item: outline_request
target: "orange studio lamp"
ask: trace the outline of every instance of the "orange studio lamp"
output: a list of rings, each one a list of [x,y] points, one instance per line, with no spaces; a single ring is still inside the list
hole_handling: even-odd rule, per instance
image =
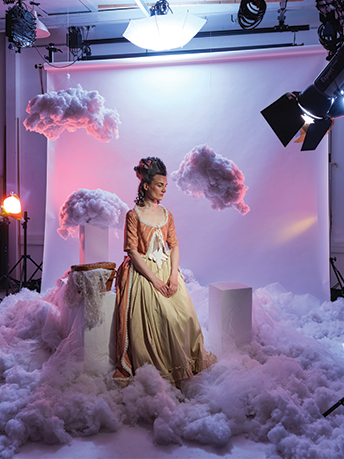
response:
[[[3,200],[2,207],[2,212],[1,212],[3,216],[9,216],[18,220],[20,220],[23,218],[23,214],[20,200],[18,196],[13,193],[10,194],[10,195]]]

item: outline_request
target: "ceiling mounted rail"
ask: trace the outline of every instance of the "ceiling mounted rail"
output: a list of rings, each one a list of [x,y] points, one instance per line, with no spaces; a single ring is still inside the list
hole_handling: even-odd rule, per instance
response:
[[[87,58],[82,58],[83,61],[102,60],[120,59],[135,58],[143,57],[162,56],[168,55],[189,54],[216,53],[227,52],[256,50],[271,49],[291,47],[296,47],[303,46],[303,44],[287,43],[282,44],[260,45],[249,46],[218,48],[197,49],[191,50],[179,50],[156,52],[129,53],[125,54],[94,55]]]
[[[279,33],[291,32],[294,33],[300,31],[310,31],[310,25],[298,25],[296,26],[290,26],[286,28],[281,29],[277,26],[273,27],[264,28],[248,30],[241,29],[231,30],[209,31],[201,32],[197,33],[194,38],[203,38],[222,37],[226,36],[247,35],[256,34]],[[123,37],[119,37],[117,38],[89,39],[84,41],[86,45],[95,45],[114,44],[125,43],[129,41]]]

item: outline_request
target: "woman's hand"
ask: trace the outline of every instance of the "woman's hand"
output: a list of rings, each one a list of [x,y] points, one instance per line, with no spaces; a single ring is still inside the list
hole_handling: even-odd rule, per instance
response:
[[[152,283],[156,290],[160,292],[162,295],[168,298],[171,296],[169,292],[169,286],[164,282],[156,277],[156,278],[152,280]]]
[[[168,298],[170,296],[169,292],[169,288],[167,284],[161,280],[157,278],[153,272],[149,269],[142,257],[136,250],[127,250],[128,254],[136,270],[144,276],[152,283],[156,290],[160,292],[164,296]]]
[[[175,294],[178,288],[178,274],[171,274],[171,275],[167,283],[168,284],[169,292],[169,297],[170,297],[174,294]]]

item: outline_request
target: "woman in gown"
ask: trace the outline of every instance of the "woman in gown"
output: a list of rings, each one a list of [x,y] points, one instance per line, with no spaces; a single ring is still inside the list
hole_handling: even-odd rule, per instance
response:
[[[165,165],[159,158],[150,157],[141,159],[138,166],[134,168],[140,181],[135,208],[127,212],[124,236],[124,250],[128,254],[119,268],[116,283],[115,332],[115,362],[116,368],[113,378],[122,384],[128,383],[137,369],[147,363],[155,366],[163,377],[179,388],[182,381],[207,368],[216,361],[216,357],[206,352],[203,345],[203,335],[191,300],[179,269],[179,248],[172,214],[160,204],[166,191],[167,182]]]

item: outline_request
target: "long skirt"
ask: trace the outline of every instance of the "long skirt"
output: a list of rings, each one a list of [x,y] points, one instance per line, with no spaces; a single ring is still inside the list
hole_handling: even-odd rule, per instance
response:
[[[133,371],[147,363],[156,367],[163,378],[168,379],[174,385],[180,388],[180,382],[207,368],[216,361],[216,357],[212,354],[205,351],[203,343],[203,337],[196,313],[182,276],[179,271],[178,276],[178,290],[171,298],[166,298],[154,288],[153,284],[133,268],[128,317],[128,351],[132,363]],[[153,273],[160,279],[167,283],[171,272],[171,261],[169,256],[167,261],[163,261],[160,271],[155,262],[145,258],[145,261]]]

